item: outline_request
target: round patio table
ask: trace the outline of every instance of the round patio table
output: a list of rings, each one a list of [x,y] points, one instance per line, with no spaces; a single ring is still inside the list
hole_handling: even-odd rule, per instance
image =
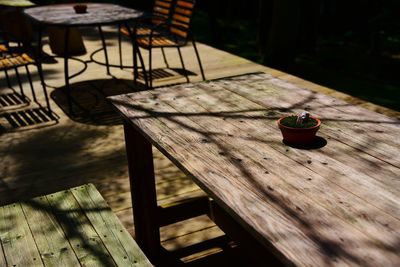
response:
[[[125,24],[138,18],[143,16],[143,12],[138,10],[133,9],[114,4],[104,3],[79,3],[81,5],[84,4],[88,7],[85,13],[76,13],[73,7],[78,3],[71,3],[67,4],[56,4],[43,6],[39,6],[25,9],[24,13],[35,23],[39,26],[38,35],[38,39],[39,59],[42,51],[41,47],[42,31],[44,27],[50,26],[65,27],[65,39],[63,58],[64,56],[65,87],[68,100],[69,110],[71,114],[73,114],[71,97],[70,92],[69,80],[74,77],[82,73],[86,68],[86,63],[84,69],[70,76],[68,68],[68,60],[70,57],[68,47],[69,32],[71,27],[78,27],[93,26],[98,27],[99,34],[101,39],[105,57],[105,64],[107,68],[107,74],[110,75],[109,66],[110,68],[104,35],[101,26],[117,24]],[[137,65],[135,61],[133,65]],[[137,72],[136,67],[135,68],[135,72]],[[94,52],[95,54],[98,50]]]
[[[79,3],[87,5],[87,12],[79,14],[75,12],[73,6],[78,3],[69,3],[71,4],[59,4],[40,6],[29,8],[24,11],[27,15],[40,24],[48,25],[69,27],[88,26],[94,26],[112,24],[121,23],[138,18],[143,15],[144,12],[114,4],[102,3]]]

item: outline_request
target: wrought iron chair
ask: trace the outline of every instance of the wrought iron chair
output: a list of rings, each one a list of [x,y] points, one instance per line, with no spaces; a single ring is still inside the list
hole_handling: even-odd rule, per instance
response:
[[[169,18],[163,21],[160,21],[155,25],[147,30],[147,34],[143,34],[140,25],[134,28],[133,34],[134,38],[135,46],[148,50],[149,54],[148,73],[148,81],[144,65],[143,69],[147,87],[152,88],[152,82],[153,78],[152,71],[152,48],[160,48],[162,52],[167,68],[169,68],[169,66],[164,53],[164,48],[177,48],[180,60],[187,82],[189,82],[189,78],[185,66],[180,47],[186,46],[189,41],[191,41],[193,46],[200,69],[203,81],[205,77],[199,54],[193,36],[190,31],[195,2],[194,0],[176,0],[173,4],[172,9],[169,14]]]
[[[22,97],[26,98],[23,88],[20,76],[18,69],[21,67],[24,67],[26,71],[28,80],[30,84],[33,100],[40,106],[41,106],[36,97],[35,91],[33,85],[31,75],[28,66],[32,64],[36,65],[43,90],[47,107],[47,112],[50,117],[53,117],[49,99],[44,81],[42,69],[40,64],[36,62],[33,58],[23,51],[19,51],[21,47],[14,48],[10,48],[8,42],[3,42],[5,43],[0,44],[0,71],[4,71],[8,87],[12,88],[8,72],[10,69],[14,69],[15,73],[20,89]]]
[[[138,21],[135,27],[136,31],[136,35],[150,35],[151,29],[160,24],[165,22],[169,20],[170,18],[171,11],[173,7],[173,0],[156,0],[154,3],[152,13],[148,15],[145,15],[142,19]],[[119,54],[120,68],[123,69],[122,57],[122,53],[121,36],[123,35],[127,37],[131,37],[132,31],[135,29],[129,29],[125,26],[119,28],[118,42],[119,48]],[[165,53],[162,47],[162,52],[164,60],[168,68],[168,63],[166,59]]]

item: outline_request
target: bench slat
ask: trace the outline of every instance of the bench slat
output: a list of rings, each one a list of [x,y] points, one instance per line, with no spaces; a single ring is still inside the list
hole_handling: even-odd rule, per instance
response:
[[[109,267],[116,266],[116,265],[100,238],[76,200],[71,192],[69,190],[62,192],[58,192],[52,195],[48,199],[53,211],[61,225],[68,238],[68,240],[78,259],[82,266],[91,267],[89,266],[98,267],[102,266]]]
[[[8,265],[9,266],[44,266],[29,228],[20,204],[11,204],[6,206],[0,207],[0,237],[2,249],[0,249],[0,254],[5,253],[0,258],[5,258]],[[3,266],[8,266],[6,265],[0,265]]]
[[[0,243],[0,266],[7,266],[4,254],[3,255],[3,251],[1,247],[1,241]]]
[[[51,212],[50,206],[47,199],[44,195],[43,197],[37,197],[22,204],[22,208],[25,214],[27,221],[40,254],[45,266],[81,266],[64,234],[63,230]]]
[[[78,187],[39,197],[20,203],[16,203],[0,207],[0,266],[31,266],[35,267],[52,266],[85,266],[89,267],[114,266],[152,266],[144,254],[110,208],[92,183]]]
[[[136,243],[111,210],[100,194],[93,185],[83,186],[84,187],[75,188],[72,192],[79,203],[84,209],[85,214],[92,224],[94,228],[99,235],[108,251],[109,251],[118,266],[151,266],[151,265]]]

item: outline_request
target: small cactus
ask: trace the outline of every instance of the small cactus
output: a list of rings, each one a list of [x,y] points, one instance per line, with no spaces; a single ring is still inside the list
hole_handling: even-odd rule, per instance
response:
[[[305,111],[303,112],[299,115],[297,116],[296,125],[300,125],[304,123],[308,122],[308,121],[310,117],[310,116],[309,112]]]
[[[311,117],[309,112],[305,111],[298,115],[293,115],[285,117],[281,122],[284,125],[288,127],[297,128],[310,128],[315,126],[316,124],[317,126],[317,121],[313,118]]]

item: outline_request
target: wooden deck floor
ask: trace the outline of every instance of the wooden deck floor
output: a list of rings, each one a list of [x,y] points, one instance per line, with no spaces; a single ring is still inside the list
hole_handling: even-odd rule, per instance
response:
[[[37,106],[33,103],[14,109],[12,107],[0,108],[0,123],[3,128],[0,141],[0,203],[3,204],[57,191],[90,182],[95,185],[131,234],[133,234],[132,209],[125,153],[123,130],[118,117],[104,100],[104,95],[108,95],[139,90],[132,83],[132,72],[128,69],[111,68],[113,77],[106,75],[105,67],[94,63],[90,64],[85,72],[72,80],[73,96],[78,103],[90,110],[90,114],[77,111],[77,117],[71,118],[68,114],[65,97],[61,90],[64,83],[63,62],[61,58],[55,58],[53,62],[44,64],[45,79],[51,94],[51,101],[54,111],[59,117],[58,121],[47,122],[23,127],[13,127],[5,115],[17,111],[24,112]],[[197,254],[194,245],[202,241],[224,236],[223,232],[204,215],[183,222],[163,227],[161,233],[164,247],[172,252],[186,246],[187,250],[176,255],[185,262],[191,262],[192,266],[204,266],[204,259],[210,260],[206,266],[218,266],[220,260],[241,266],[241,262],[226,244],[213,243]],[[341,93],[311,83],[298,78],[254,63],[203,44],[198,44],[207,80],[262,71],[311,89],[351,101],[380,112],[400,116],[396,112],[354,99]],[[203,194],[198,187],[189,180],[162,155],[154,150],[157,182],[157,192],[160,204],[167,204],[189,197]],[[200,81],[201,79],[193,48],[189,46],[183,49],[186,66],[194,74],[189,76],[191,81]],[[85,44],[89,53],[80,58],[88,61],[90,53],[100,47],[100,41],[95,30],[85,29]],[[115,29],[111,27],[105,29],[111,63],[118,63]],[[176,72],[168,70],[169,76],[156,81],[156,86],[185,82],[184,77]],[[180,67],[176,49],[166,50],[171,67]],[[44,102],[35,68],[31,67],[34,78],[34,85],[39,96],[39,101]],[[131,49],[128,43],[124,41],[124,63],[131,63]],[[3,73],[0,73],[0,94],[11,92],[7,87]],[[154,53],[155,68],[163,68],[164,64],[160,53]],[[78,71],[82,66],[80,62],[71,61],[71,73]],[[95,60],[104,61],[102,52],[95,54]],[[219,258],[210,255],[222,250],[226,252]],[[30,99],[28,82],[24,79],[25,91]],[[18,91],[15,76],[11,73],[14,89]],[[44,49],[50,54],[48,45]]]

